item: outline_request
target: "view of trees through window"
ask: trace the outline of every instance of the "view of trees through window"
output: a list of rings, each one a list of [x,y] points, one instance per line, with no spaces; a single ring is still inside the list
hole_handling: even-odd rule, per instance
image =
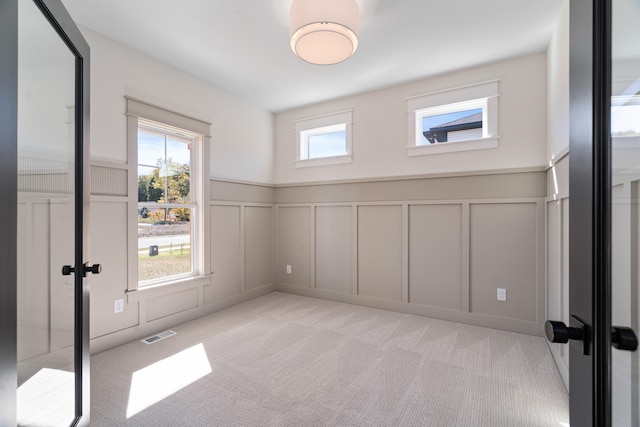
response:
[[[160,129],[152,129],[140,127],[138,135],[138,282],[150,281],[180,275],[188,274],[193,271],[192,254],[193,240],[192,219],[195,206],[191,199],[191,164],[192,160],[191,149],[194,139],[168,133]]]

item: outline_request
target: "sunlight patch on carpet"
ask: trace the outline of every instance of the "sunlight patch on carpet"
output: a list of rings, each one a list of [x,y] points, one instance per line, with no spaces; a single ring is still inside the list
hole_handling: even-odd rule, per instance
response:
[[[21,385],[17,391],[17,413],[18,425],[36,427],[69,426],[75,418],[75,376],[73,372],[47,368],[43,368]]]
[[[133,373],[126,416],[129,418],[166,398],[212,372],[211,367],[204,347],[201,343],[139,370]]]

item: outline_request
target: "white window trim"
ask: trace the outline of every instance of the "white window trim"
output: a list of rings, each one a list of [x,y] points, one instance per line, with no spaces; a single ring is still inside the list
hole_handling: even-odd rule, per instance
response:
[[[352,143],[352,134],[353,110],[346,110],[338,112],[302,119],[295,121],[295,167],[298,168],[344,164],[351,163],[353,158]],[[319,134],[330,133],[332,127],[338,128],[344,126],[345,136],[345,150],[347,152],[343,155],[318,158],[308,159],[308,145],[303,144],[307,137]],[[317,133],[307,131],[317,130]]]
[[[210,123],[190,117],[129,97],[125,97],[127,109],[128,183],[128,229],[132,230],[128,235],[128,292],[165,287],[173,287],[178,286],[183,282],[190,282],[196,279],[200,278],[210,281],[211,270],[210,255],[210,225],[206,219],[210,217],[208,199],[210,192],[209,166],[210,162]],[[151,282],[144,282],[144,286],[139,287],[138,278],[138,245],[137,226],[138,192],[137,172],[138,158],[138,129],[140,122],[155,122],[161,127],[180,133],[180,129],[191,135],[198,135],[201,139],[198,148],[199,161],[192,165],[192,175],[197,177],[196,181],[200,187],[192,189],[192,201],[197,203],[199,212],[196,216],[197,224],[194,224],[198,238],[195,243],[198,258],[194,266],[194,272],[190,274],[173,276]]]
[[[498,132],[498,113],[499,79],[487,82],[419,95],[407,98],[408,110],[408,141],[407,152],[408,156],[417,156],[476,150],[497,148],[499,139]],[[472,109],[483,108],[483,138],[434,144],[420,144],[422,137],[422,117]]]

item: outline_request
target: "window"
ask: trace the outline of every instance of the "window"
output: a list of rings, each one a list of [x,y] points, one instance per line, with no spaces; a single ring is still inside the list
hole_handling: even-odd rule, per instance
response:
[[[143,283],[151,283],[160,279],[190,275],[194,273],[194,261],[192,247],[196,246],[197,236],[194,231],[192,220],[197,214],[197,205],[192,197],[192,173],[193,157],[199,141],[198,136],[171,130],[150,122],[140,121],[138,131],[138,282]]]
[[[350,163],[352,159],[351,145],[351,133],[352,111],[346,111],[302,120],[296,122],[296,133],[298,141],[296,151],[296,167],[304,167],[346,163]]]
[[[414,97],[409,99],[409,125],[411,130],[409,140],[409,156],[493,148],[497,147],[497,109],[498,81],[487,83]]]
[[[131,229],[138,232],[130,234],[129,289],[134,290],[153,285],[160,285],[190,280],[198,276],[206,276],[209,267],[204,256],[205,246],[207,206],[202,202],[209,186],[202,176],[207,176],[209,124],[132,99],[127,97],[127,111],[129,118],[129,158],[134,160],[130,165],[129,201],[134,202],[130,218]]]

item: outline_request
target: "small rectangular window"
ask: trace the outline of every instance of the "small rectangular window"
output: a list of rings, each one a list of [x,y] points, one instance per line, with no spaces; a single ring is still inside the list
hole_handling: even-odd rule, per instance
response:
[[[473,150],[497,147],[497,86],[497,81],[409,98],[409,122],[411,130],[409,140],[409,156]]]
[[[340,156],[347,154],[346,139],[346,123],[338,125],[302,131],[300,137],[302,146],[302,152],[306,154],[305,159],[313,159]]]
[[[296,167],[318,166],[345,163],[350,163],[352,155],[351,150],[351,110],[302,120],[296,122],[297,145],[296,152]]]
[[[483,108],[473,109],[433,115],[421,115],[421,127],[420,131],[422,138],[418,140],[421,145],[460,141],[474,139],[479,139],[483,137]]]

